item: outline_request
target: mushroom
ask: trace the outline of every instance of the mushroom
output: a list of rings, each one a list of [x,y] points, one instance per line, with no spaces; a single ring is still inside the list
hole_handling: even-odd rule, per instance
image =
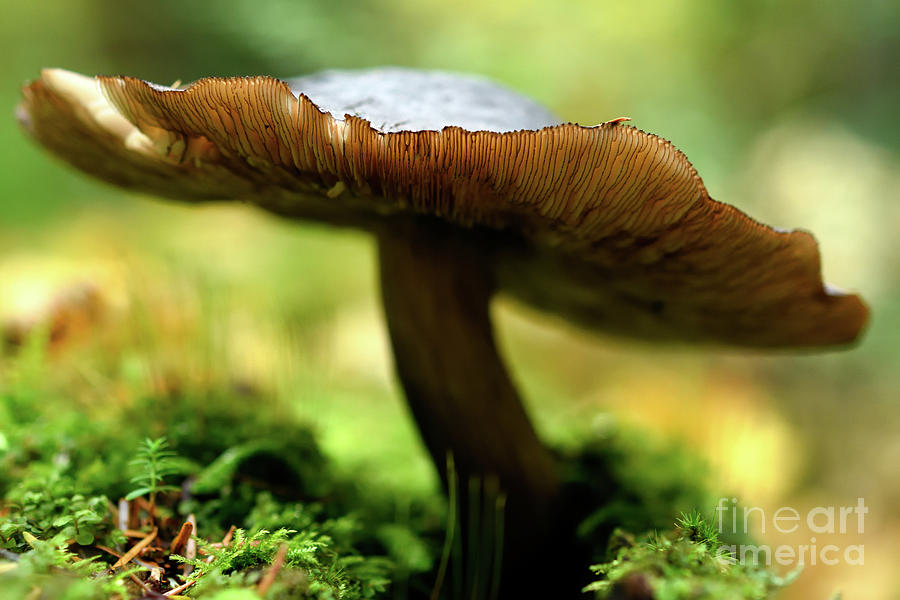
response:
[[[18,118],[36,140],[76,167],[115,184],[188,201],[239,199],[292,219],[308,219],[371,230],[378,242],[383,300],[398,375],[425,444],[446,485],[450,483],[445,464],[450,452],[459,481],[492,479],[507,495],[505,564],[522,569],[539,544],[558,534],[561,477],[552,453],[539,441],[495,345],[489,311],[490,298],[500,290],[587,328],[647,338],[766,348],[808,348],[849,344],[859,336],[868,316],[861,298],[822,284],[817,241],[805,231],[780,231],[755,221],[734,207],[712,199],[688,159],[668,141],[613,120],[591,127],[563,123],[535,102],[480,77],[392,68],[364,71],[330,71],[285,82],[271,77],[205,78],[183,88],[161,86],[130,77],[89,77],[51,68],[24,88]]]

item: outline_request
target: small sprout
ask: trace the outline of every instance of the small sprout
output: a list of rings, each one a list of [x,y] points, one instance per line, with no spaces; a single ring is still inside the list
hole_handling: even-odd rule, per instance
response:
[[[682,512],[676,521],[676,525],[677,529],[682,536],[692,542],[705,544],[709,549],[713,551],[717,549],[721,543],[719,539],[719,532],[713,522],[704,518],[698,511],[692,511],[688,513]]]
[[[168,448],[168,442],[164,436],[153,440],[146,438],[138,450],[137,457],[129,463],[140,468],[140,472],[130,479],[131,482],[140,485],[126,496],[126,500],[132,500],[140,496],[148,495],[151,517],[154,509],[157,494],[169,491],[177,491],[179,487],[164,484],[164,477],[174,474],[178,471],[174,462],[176,454]]]

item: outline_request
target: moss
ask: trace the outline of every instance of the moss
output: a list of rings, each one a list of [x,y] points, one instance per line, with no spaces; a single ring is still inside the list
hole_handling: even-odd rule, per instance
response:
[[[573,509],[581,518],[577,531],[579,539],[593,550],[593,560],[597,561],[606,558],[607,543],[616,528],[637,533],[668,528],[677,515],[700,508],[714,506],[716,497],[709,490],[707,464],[679,444],[655,438],[645,432],[620,426],[609,418],[606,427],[592,438],[575,442],[561,455],[567,470],[567,486],[575,504]]]
[[[43,597],[82,600],[138,597],[140,590],[126,573],[103,574],[116,559],[97,546],[123,551],[137,542],[118,531],[115,502],[138,487],[133,461],[143,438],[166,436],[174,453],[157,491],[159,542],[165,548],[189,514],[197,519],[197,539],[207,553],[189,576],[163,553],[155,557],[178,582],[187,575],[197,581],[182,593],[199,598],[259,597],[255,591],[284,545],[284,558],[265,598],[363,599],[379,597],[426,597],[431,593],[445,536],[446,506],[437,489],[426,492],[387,488],[341,464],[340,468],[320,449],[314,430],[295,416],[285,400],[248,385],[234,385],[223,372],[198,382],[176,377],[169,385],[147,387],[125,370],[107,373],[128,400],[73,406],[71,394],[79,393],[64,376],[67,367],[43,360],[36,343],[6,364],[0,384],[0,541],[6,553],[0,563],[0,588],[24,597],[39,587]],[[705,466],[684,448],[611,423],[602,433],[557,452],[565,468],[567,525],[578,537],[557,547],[536,549],[570,561],[572,569],[558,575],[560,590],[578,589],[589,581],[588,564],[597,563],[595,580],[588,589],[606,598],[627,586],[648,590],[656,598],[709,597],[762,598],[784,583],[760,568],[716,563],[713,550],[719,542],[706,523],[688,510],[713,506],[716,497],[708,492]],[[660,537],[641,532],[667,529],[680,512],[686,513],[679,527]],[[214,546],[232,525],[238,528],[231,546]],[[150,574],[143,570],[132,574],[144,582]],[[454,560],[449,561],[448,581],[453,580]],[[105,363],[116,364],[114,356],[104,356]]]
[[[720,539],[713,523],[696,513],[683,514],[676,522],[674,529],[664,534],[652,533],[636,538],[620,530],[614,538],[623,542],[615,552],[615,559],[591,566],[592,571],[601,577],[584,588],[586,592],[594,592],[597,598],[644,598],[658,600],[712,600],[731,599],[762,600],[769,597],[790,582],[799,572],[781,578],[762,565],[738,563]]]

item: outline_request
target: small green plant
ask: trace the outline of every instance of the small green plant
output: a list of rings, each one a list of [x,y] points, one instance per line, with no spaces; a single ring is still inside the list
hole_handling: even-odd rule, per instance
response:
[[[690,540],[691,542],[704,544],[709,548],[714,551],[720,548],[719,531],[713,522],[703,517],[699,511],[691,511],[689,512],[682,512],[676,520],[676,527],[680,535]]]
[[[44,540],[56,539],[60,543],[70,540],[82,545],[93,544],[97,538],[105,540],[113,532],[108,515],[108,501],[104,495],[86,496],[77,492],[71,480],[54,472],[45,478],[33,478],[22,482],[11,491],[7,498],[8,506],[0,515],[0,548],[20,552],[28,551],[28,536]]]
[[[0,598],[39,598],[73,600],[127,600],[138,597],[127,589],[128,578],[143,569],[139,567],[124,569],[112,574],[106,571],[106,565],[92,558],[85,559],[67,550],[65,546],[51,541],[43,541],[26,534],[27,550],[17,555],[15,562],[0,562]]]
[[[130,462],[141,471],[134,476],[129,481],[140,485],[125,497],[129,501],[141,496],[148,495],[151,515],[154,509],[157,493],[169,491],[178,491],[178,487],[164,484],[164,478],[177,472],[174,461],[175,453],[168,449],[168,444],[165,437],[153,439],[146,438],[139,448],[137,457]]]
[[[287,569],[297,569],[305,575],[295,597],[320,600],[369,599],[383,593],[389,584],[390,562],[383,558],[354,555],[339,555],[334,548],[334,542],[330,536],[320,532],[314,526],[301,532],[283,528],[273,532],[262,529],[250,535],[240,528],[236,530],[231,545],[217,548],[207,543],[200,543],[211,559],[190,559],[180,556],[172,556],[176,560],[190,564],[194,568],[188,579],[198,581],[192,593],[209,594],[222,589],[250,583],[249,574],[272,563],[281,546],[285,546],[284,565]]]
[[[715,525],[697,512],[681,513],[675,524],[675,529],[665,534],[650,533],[637,540],[620,532],[614,537],[625,542],[619,549],[613,560],[591,566],[591,570],[601,577],[583,589],[587,592],[594,592],[597,599],[618,598],[632,590],[639,589],[659,600],[713,600],[721,598],[736,598],[752,600],[764,600],[794,579],[798,571],[781,578],[763,565],[737,562],[719,538]]]

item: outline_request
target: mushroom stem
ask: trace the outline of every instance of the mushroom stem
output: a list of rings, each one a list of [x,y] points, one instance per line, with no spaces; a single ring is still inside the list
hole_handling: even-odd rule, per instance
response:
[[[393,227],[378,236],[383,301],[398,374],[423,440],[447,488],[447,454],[452,452],[455,475],[462,491],[494,479],[506,495],[504,557],[507,568],[517,561],[516,553],[535,552],[532,543],[545,538],[552,526],[549,518],[560,489],[560,479],[553,456],[538,438],[495,346],[488,305],[494,290],[489,245],[479,242],[477,233],[458,231],[434,222],[417,220],[400,229]],[[469,512],[477,519],[478,506],[469,511],[466,493],[461,492],[459,505],[462,518],[459,529],[465,537]]]

